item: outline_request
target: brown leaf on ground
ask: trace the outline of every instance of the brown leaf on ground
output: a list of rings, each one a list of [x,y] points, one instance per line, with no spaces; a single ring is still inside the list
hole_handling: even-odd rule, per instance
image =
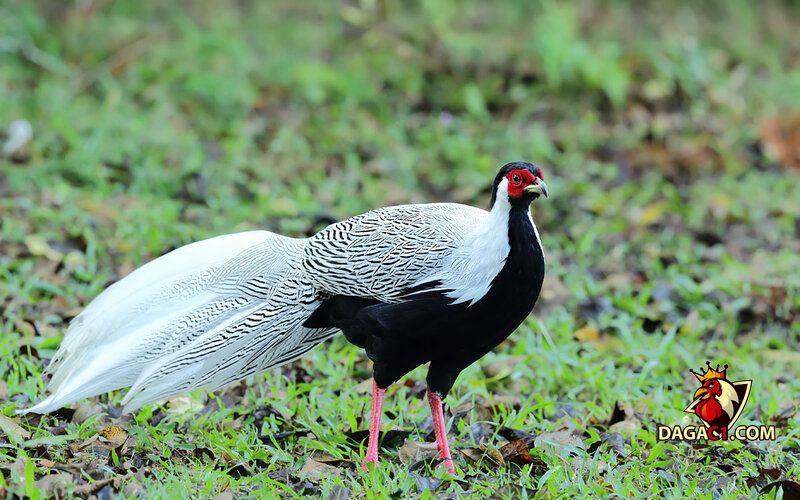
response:
[[[584,449],[586,446],[581,432],[579,431],[569,422],[563,424],[560,428],[555,431],[542,433],[537,436],[534,441],[535,448],[544,448],[548,446],[555,446],[556,448],[573,447]]]
[[[318,461],[310,457],[299,472],[299,476],[315,482],[321,481],[324,477],[337,476],[341,476],[344,471],[344,469]]]
[[[759,486],[764,485],[767,481],[771,480],[773,481],[778,480],[781,476],[781,470],[777,468],[759,468],[757,476],[752,476],[746,479],[746,484],[750,487]]]
[[[92,416],[93,416],[104,411],[104,410],[100,405],[96,404],[82,404],[76,408],[72,416],[72,422],[76,424],[82,424]]]
[[[73,483],[73,475],[65,472],[59,472],[61,473],[52,474],[45,476],[35,481],[34,484],[35,488],[43,492],[48,496],[51,496],[59,498],[64,498],[66,494],[66,490],[69,485]]]
[[[584,343],[592,344],[597,350],[602,350],[616,347],[620,343],[619,340],[605,332],[600,332],[595,326],[587,325],[575,331],[574,335],[576,339]]]
[[[204,407],[203,403],[188,396],[177,396],[169,399],[167,402],[167,413],[173,415],[179,415],[189,413],[199,413]]]
[[[499,449],[490,444],[481,443],[480,447],[484,454],[486,456],[492,460],[492,461],[501,466],[505,466],[505,459],[503,455]]]
[[[507,463],[501,450],[491,445],[481,442],[479,448],[465,448],[457,450],[470,461],[475,462],[479,462],[485,458],[490,460],[495,465],[503,466]]]
[[[609,427],[615,424],[623,421],[629,418],[632,418],[634,413],[632,407],[629,403],[618,401],[616,401],[614,408],[606,424]]]
[[[525,439],[518,439],[511,441],[500,448],[500,452],[506,462],[513,463],[519,465],[532,464],[533,467],[542,471],[546,470],[547,468],[546,464],[540,459],[530,455],[530,445],[532,444]]]
[[[323,452],[319,452],[314,454],[311,458],[318,462],[340,468],[348,468],[352,469],[355,468],[355,463],[351,460],[346,459],[338,458]]]
[[[543,448],[550,444],[560,448],[569,446],[579,448],[584,448],[585,444],[581,436],[577,434],[574,430],[566,429],[539,434],[534,443],[535,447],[539,448]]]
[[[113,447],[116,448],[124,444],[128,437],[128,433],[122,427],[115,425],[111,425],[102,429],[99,434],[104,441]]]
[[[612,433],[619,433],[625,436],[630,436],[636,433],[641,427],[641,423],[636,417],[631,417],[616,423],[609,427],[609,431]]]
[[[614,449],[621,457],[625,458],[629,455],[625,448],[625,440],[622,435],[618,432],[614,432],[610,433],[603,432],[600,436],[601,442],[607,444],[609,448]]]
[[[25,239],[25,243],[30,253],[35,256],[41,256],[55,262],[60,262],[63,256],[63,254],[53,247],[43,236],[34,234],[26,237]]]
[[[520,430],[507,427],[501,427],[498,431],[499,435],[508,441],[523,440],[528,444],[532,444],[534,442],[536,435],[525,431]]]
[[[479,462],[483,458],[484,454],[479,448],[461,448],[457,450],[469,460],[473,462]]]
[[[421,461],[426,460],[433,459],[438,457],[438,449],[436,443],[410,441],[406,441],[397,453],[400,460],[404,465],[409,466]]]
[[[759,491],[759,496],[764,495],[780,488],[784,499],[795,499],[800,498],[800,483],[790,480],[782,480],[780,481],[776,481],[765,486]]]
[[[19,425],[18,420],[0,414],[0,432],[7,436],[12,443],[19,444],[31,437],[31,433]]]
[[[759,129],[762,146],[768,155],[784,168],[800,170],[800,112],[794,112],[765,119],[759,124]]]

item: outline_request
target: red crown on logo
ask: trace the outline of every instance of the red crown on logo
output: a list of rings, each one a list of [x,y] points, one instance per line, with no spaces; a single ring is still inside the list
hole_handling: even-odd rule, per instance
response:
[[[706,368],[702,373],[698,373],[692,369],[688,370],[703,384],[706,380],[715,379],[727,379],[726,375],[726,371],[728,367],[728,363],[721,367],[717,364],[716,368],[712,368],[710,361],[706,360]]]

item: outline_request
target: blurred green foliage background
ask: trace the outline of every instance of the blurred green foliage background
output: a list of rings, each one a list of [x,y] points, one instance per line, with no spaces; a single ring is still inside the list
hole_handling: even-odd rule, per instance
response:
[[[366,394],[344,388],[370,376],[364,356],[338,339],[299,364],[315,383],[278,372],[259,377],[233,409],[218,408],[199,420],[178,416],[154,423],[141,414],[125,428],[140,439],[132,454],[160,456],[192,440],[222,460],[148,458],[149,474],[114,466],[118,481],[103,488],[165,494],[196,487],[206,495],[283,489],[284,493],[329,494],[333,491],[419,491],[508,495],[605,493],[753,494],[776,478],[799,478],[797,414],[800,331],[800,36],[800,7],[794,2],[526,2],[347,0],[328,2],[253,1],[195,2],[11,1],[0,3],[0,129],[19,118],[32,124],[33,139],[0,159],[0,401],[6,417],[44,390],[38,375],[71,318],[106,286],[138,265],[192,240],[257,227],[297,236],[313,233],[325,224],[378,206],[444,200],[487,206],[491,178],[502,163],[525,158],[543,166],[553,198],[533,206],[548,258],[548,278],[532,320],[504,345],[462,376],[449,404],[479,403],[494,394],[518,397],[488,418],[474,410],[463,421],[541,432],[563,425],[554,408],[563,403],[588,444],[575,450],[543,448],[531,452],[547,466],[499,473],[489,460],[467,466],[472,482],[423,483],[397,459],[370,479],[330,479],[305,485],[267,475],[286,469],[293,478],[313,449],[352,460],[341,433],[365,427]],[[708,359],[731,363],[734,378],[755,378],[758,392],[746,418],[751,422],[782,422],[778,443],[730,443],[699,452],[687,444],[655,444],[654,424],[678,422],[693,384],[687,370]],[[49,470],[42,460],[75,461],[64,443],[49,440],[45,451],[0,437],[0,491],[34,494]],[[291,422],[254,424],[250,416],[238,437],[220,424],[277,398],[265,386],[299,394],[283,408],[284,417],[317,422],[316,438],[291,437],[282,452],[257,440],[260,432],[294,429]],[[624,457],[597,436],[618,400],[632,405],[638,424],[625,432]],[[20,424],[44,440],[61,421],[72,439],[92,437],[115,417],[103,416],[82,425],[54,417]],[[386,428],[424,426],[425,410],[409,395]],[[469,424],[453,430],[455,443],[479,446]],[[615,467],[573,467],[576,456]],[[251,474],[235,476],[220,463],[243,464]],[[331,350],[347,362],[336,368],[326,367]],[[78,473],[63,486],[69,490],[88,481]],[[356,401],[350,409],[341,408],[338,396]],[[271,464],[254,466],[252,452]]]

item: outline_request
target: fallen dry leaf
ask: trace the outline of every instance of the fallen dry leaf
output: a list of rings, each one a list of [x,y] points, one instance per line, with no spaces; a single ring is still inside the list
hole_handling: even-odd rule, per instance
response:
[[[535,439],[535,434],[520,430],[507,427],[502,427],[498,430],[498,434],[505,439],[509,441],[521,440],[525,441],[529,445],[533,443]],[[491,431],[487,434],[491,435]]]
[[[498,465],[503,466],[505,465],[505,460],[503,455],[499,449],[489,444],[480,443],[482,444],[480,446],[485,455]]]
[[[606,333],[602,333],[594,326],[587,325],[575,331],[573,335],[579,341],[590,344],[599,350],[612,348],[618,345],[619,343],[618,339]]]
[[[617,432],[609,433],[604,432],[600,434],[600,438],[602,443],[606,443],[610,448],[615,450],[621,457],[627,457],[628,453],[625,449],[625,441],[621,434]],[[591,448],[589,451],[592,452]]]
[[[759,128],[762,145],[769,156],[773,158],[778,164],[785,168],[800,169],[800,112],[796,111],[763,120],[760,124]]]
[[[77,407],[72,415],[71,421],[76,424],[82,424],[91,417],[95,415],[103,412],[104,410],[100,405],[96,404],[82,404]]]
[[[113,425],[104,428],[99,432],[104,441],[116,448],[124,444],[128,437],[128,433],[121,426]]]
[[[329,454],[323,452],[319,452],[314,454],[311,458],[318,462],[340,468],[354,468],[355,463],[350,460],[335,457]]]
[[[511,441],[499,449],[505,461],[519,465],[532,464],[537,468],[542,469],[546,469],[546,464],[541,460],[530,455],[530,446],[532,443],[525,439],[518,439]]]
[[[399,450],[398,453],[399,458],[404,465],[409,466],[421,461],[437,458],[439,455],[436,443],[406,441]]]
[[[10,439],[8,440],[15,444],[20,444],[31,437],[31,433],[19,425],[17,420],[0,414],[0,430]]]
[[[758,468],[758,475],[751,477],[746,480],[746,484],[750,487],[756,486],[760,484],[764,484],[765,481],[769,479],[776,480],[781,477],[781,470],[777,468]]]
[[[795,499],[800,498],[800,483],[790,480],[782,480],[780,481],[776,481],[765,486],[759,491],[759,495],[765,495],[775,490],[780,489],[784,499]]]
[[[39,235],[33,234],[25,237],[25,243],[30,253],[35,256],[42,256],[52,261],[60,262],[63,256],[61,252],[58,251],[50,245],[46,239]]]
[[[310,457],[299,472],[300,477],[302,477],[314,482],[319,482],[322,478],[330,476],[339,476],[343,474],[343,469],[338,467],[333,466],[326,463],[320,462]]]
[[[173,415],[178,415],[188,413],[199,413],[205,406],[202,402],[195,400],[187,396],[178,396],[168,400],[167,409],[167,413]]]
[[[62,472],[60,473],[52,474],[42,477],[34,482],[34,486],[39,490],[43,492],[48,496],[51,496],[59,498],[64,498],[66,494],[66,489],[73,481],[73,476],[69,473]]]
[[[626,419],[631,418],[634,416],[633,408],[629,403],[620,401],[616,401],[614,408],[611,415],[605,425],[611,426]]]
[[[547,446],[554,446],[557,448],[570,447],[585,448],[586,446],[583,439],[582,432],[577,429],[568,417],[563,417],[560,421],[561,425],[557,430],[549,432],[540,433],[534,440],[534,447],[539,448],[544,448]]]
[[[574,337],[579,340],[583,342],[596,342],[599,337],[599,331],[596,327],[588,325],[578,329],[574,333]]]
[[[484,455],[483,451],[478,448],[460,448],[458,451],[468,459],[473,462],[478,462],[482,459]]]
[[[614,424],[609,427],[609,431],[613,433],[619,433],[625,436],[630,436],[636,433],[641,427],[641,423],[635,416],[630,418]]]

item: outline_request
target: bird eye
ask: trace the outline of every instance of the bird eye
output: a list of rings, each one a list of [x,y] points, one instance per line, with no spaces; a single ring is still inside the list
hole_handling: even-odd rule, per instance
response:
[[[519,185],[521,181],[521,179],[519,175],[517,174],[513,174],[512,179],[512,183],[515,185]]]

